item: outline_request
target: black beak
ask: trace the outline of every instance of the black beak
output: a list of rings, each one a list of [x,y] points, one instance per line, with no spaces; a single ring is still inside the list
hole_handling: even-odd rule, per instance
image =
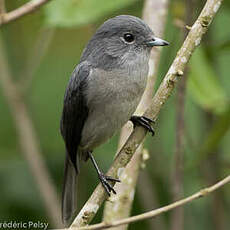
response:
[[[150,40],[146,42],[147,46],[151,47],[156,46],[165,46],[169,45],[169,42],[166,41],[162,39],[155,37]]]

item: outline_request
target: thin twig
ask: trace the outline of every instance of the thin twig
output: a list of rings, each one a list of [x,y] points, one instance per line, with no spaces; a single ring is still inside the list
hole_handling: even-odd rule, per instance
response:
[[[199,44],[201,40],[203,35],[207,30],[211,22],[218,10],[223,0],[208,0],[205,5],[200,15],[192,27],[187,37],[179,51],[163,81],[157,91],[149,107],[144,115],[155,120],[156,120],[163,105],[167,100],[174,88],[178,79],[182,77],[184,69],[192,54],[195,49]],[[119,153],[115,159],[111,167],[108,172],[108,175],[115,177],[120,170],[125,167],[130,160],[133,154],[143,140],[147,132],[144,128],[140,127],[136,127]],[[102,185],[99,184],[89,199],[83,207],[78,215],[75,219],[70,228],[83,226],[88,224],[93,218],[106,197],[106,195]]]
[[[28,163],[45,205],[48,214],[54,226],[58,227],[62,226],[60,219],[60,206],[57,193],[46,166],[40,150],[40,146],[34,129],[33,124],[30,118],[27,107],[20,92],[13,81],[7,61],[4,52],[3,42],[0,36],[0,81],[3,93],[7,101],[13,117],[18,135],[20,146],[21,144],[22,153]]]
[[[209,194],[230,182],[230,175],[229,175],[222,180],[215,184],[209,187],[205,188],[194,194],[188,197],[178,201],[166,206],[162,207],[158,209],[154,210],[138,215],[127,218],[109,223],[101,223],[83,227],[79,228],[73,228],[73,230],[95,230],[104,229],[117,226],[131,223],[147,219],[152,218],[156,216],[169,211],[176,208],[186,204],[196,199],[207,196]]]
[[[32,0],[22,6],[10,12],[5,14],[1,17],[0,18],[0,26],[4,24],[6,24],[19,18],[27,14],[29,14],[33,12],[39,8],[46,3],[50,1],[51,0]]]
[[[174,161],[171,186],[172,190],[173,201],[181,199],[184,195],[183,181],[184,179],[184,158],[185,144],[184,146],[185,138],[185,118],[184,120],[185,114],[185,106],[186,86],[188,74],[188,65],[185,69],[183,77],[179,83],[176,98],[176,144],[174,157]],[[173,210],[171,217],[171,230],[184,230],[184,209],[185,208],[181,207]],[[193,16],[194,0],[185,0],[185,25],[192,25]],[[183,37],[186,38],[188,31],[185,26],[182,31]]]
[[[105,222],[112,222],[119,219],[122,219],[129,216],[131,211],[135,190],[136,185],[139,173],[140,166],[142,163],[143,157],[143,146],[141,145],[137,150],[129,163],[125,169],[121,176],[122,183],[116,183],[115,188],[117,194],[112,196],[109,201],[105,204],[103,220]],[[144,5],[143,14],[143,19],[151,28],[158,37],[162,37],[165,25],[166,18],[168,5],[168,0],[164,1],[160,0],[146,0]],[[150,69],[148,79],[147,85],[144,93],[139,105],[135,113],[137,115],[142,115],[147,108],[150,104],[153,96],[155,80],[156,80],[156,75],[160,58],[160,53],[161,49],[153,49],[151,53],[149,64]],[[132,125],[128,122],[122,129],[120,137],[119,145],[118,150],[122,146],[130,135],[132,131]],[[124,230],[128,228],[128,226],[120,226],[112,230]]]

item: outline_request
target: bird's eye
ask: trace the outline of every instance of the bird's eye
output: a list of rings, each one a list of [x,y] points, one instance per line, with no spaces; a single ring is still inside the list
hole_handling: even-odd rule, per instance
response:
[[[128,43],[132,43],[134,40],[135,39],[133,34],[129,33],[125,33],[127,34],[124,34],[124,40]]]

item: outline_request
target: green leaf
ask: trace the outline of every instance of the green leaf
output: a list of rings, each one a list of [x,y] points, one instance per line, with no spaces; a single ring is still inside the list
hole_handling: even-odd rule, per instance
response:
[[[226,94],[224,90],[221,86],[217,76],[211,65],[208,61],[206,56],[205,56],[204,52],[200,47],[194,54],[191,60],[190,65],[190,74],[188,82],[188,90],[191,95],[197,104],[198,103],[202,108],[209,110],[214,113],[219,114],[225,112],[228,106],[228,99]]]
[[[50,26],[63,27],[68,27],[79,26],[94,22],[95,21],[106,14],[107,14],[125,7],[132,3],[138,0],[55,0],[46,5],[45,10],[45,23]]]

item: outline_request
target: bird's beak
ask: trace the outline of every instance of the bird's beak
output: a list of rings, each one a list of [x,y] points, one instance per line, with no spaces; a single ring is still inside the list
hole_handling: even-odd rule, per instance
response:
[[[147,46],[151,47],[156,46],[165,46],[169,45],[169,42],[166,41],[162,39],[155,37],[152,38],[152,39],[146,42]]]

